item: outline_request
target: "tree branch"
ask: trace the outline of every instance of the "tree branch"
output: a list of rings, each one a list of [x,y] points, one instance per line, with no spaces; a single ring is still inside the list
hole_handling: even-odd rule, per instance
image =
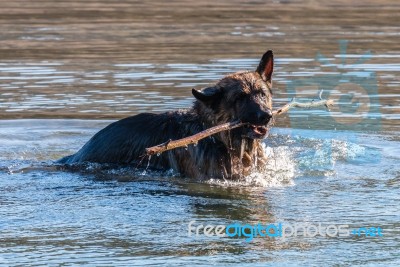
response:
[[[321,99],[317,101],[313,101],[305,103],[300,102],[296,102],[293,98],[292,101],[286,104],[282,107],[277,110],[273,111],[273,114],[274,116],[279,115],[283,113],[285,113],[290,109],[294,107],[303,108],[310,108],[314,107],[325,106],[329,111],[329,107],[333,105],[335,101],[331,100],[323,100]]]
[[[245,123],[238,121],[234,121],[215,126],[200,132],[191,136],[176,140],[169,140],[161,144],[152,147],[146,148],[146,155],[150,155],[159,154],[166,151],[180,147],[186,147],[189,145],[198,143],[198,141],[207,137],[223,131],[230,130],[243,126],[249,125],[249,123]],[[293,98],[292,101],[282,107],[272,112],[273,118],[286,112],[290,109],[295,107],[302,108],[309,108],[314,107],[325,106],[328,108],[334,104],[334,100],[322,100],[322,99],[305,103],[297,102]]]
[[[202,131],[194,135],[186,137],[181,139],[175,140],[169,140],[166,142],[146,149],[146,155],[152,155],[161,153],[165,151],[173,149],[178,147],[187,146],[191,144],[197,144],[198,141],[211,135],[215,134],[219,132],[233,129],[239,127],[247,125],[247,123],[243,123],[239,121],[230,122],[218,125]]]

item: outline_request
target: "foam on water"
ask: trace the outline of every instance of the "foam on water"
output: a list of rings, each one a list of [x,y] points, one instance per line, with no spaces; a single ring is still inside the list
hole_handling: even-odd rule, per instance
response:
[[[295,168],[295,161],[293,157],[293,153],[290,151],[289,147],[284,145],[275,147],[267,147],[264,143],[263,146],[264,151],[268,158],[267,164],[263,172],[258,171],[254,171],[249,175],[245,177],[241,180],[228,180],[210,179],[206,183],[219,185],[224,186],[233,186],[270,187],[274,187],[289,186],[294,184]]]
[[[302,257],[305,246],[314,259],[321,259],[320,248],[337,252],[339,256],[354,248],[354,242],[364,250],[374,251],[383,248],[397,257],[398,239],[395,230],[398,224],[399,168],[399,140],[396,134],[359,134],[347,131],[312,130],[273,128],[265,143],[264,150],[269,158],[267,166],[263,172],[254,172],[240,181],[211,180],[203,182],[183,178],[171,170],[160,172],[148,169],[145,173],[134,166],[115,166],[104,164],[89,163],[67,169],[53,163],[58,158],[75,152],[96,132],[110,122],[70,120],[20,120],[0,122],[0,179],[2,191],[1,197],[2,257],[28,266],[35,254],[40,254],[43,264],[50,263],[49,248],[65,256],[65,244],[71,244],[71,253],[86,255],[88,264],[95,259],[126,247],[131,256],[148,255],[149,251],[155,255],[191,255],[194,246],[210,244],[200,250],[199,255],[207,255],[209,246],[217,253],[228,253],[242,257],[241,252],[247,249],[253,253],[286,253],[285,257],[293,255],[292,261]],[[323,222],[335,222],[339,220],[356,226],[375,225],[384,227],[385,238],[378,242],[366,242],[372,239],[349,239],[344,242],[336,238],[293,239],[283,243],[271,240],[257,239],[247,245],[242,239],[194,237],[187,237],[187,226],[190,221],[215,225],[237,222],[263,221],[268,222],[291,221],[301,222],[313,220]],[[301,250],[287,253],[288,248]],[[319,261],[322,265],[329,257]],[[171,244],[171,235],[175,241]]]
[[[310,130],[297,130],[290,132],[284,129],[276,129],[275,133],[270,135],[263,147],[268,159],[266,168],[261,172],[256,170],[241,180],[225,180],[211,179],[206,183],[228,186],[275,187],[290,186],[295,184],[296,177],[304,177],[308,176],[317,177],[337,177],[337,165],[354,170],[360,166],[367,163],[375,163],[379,161],[381,157],[381,148],[377,147],[373,147],[365,143],[358,137],[353,134],[349,136],[349,132],[337,132],[323,131],[319,132],[317,138]],[[375,166],[370,165],[370,171]]]
[[[283,129],[275,128],[263,145],[264,151],[268,158],[267,165],[263,171],[255,171],[240,180],[228,180],[210,179],[205,182],[221,186],[246,187],[265,187],[263,188],[290,186],[295,184],[295,177],[307,176],[332,177],[336,176],[336,164],[344,165],[349,163],[358,164],[372,162],[379,158],[379,148],[371,147],[350,138],[344,137],[338,132],[321,131],[317,137],[313,135],[312,131],[302,130],[290,131]],[[43,153],[56,147],[54,143],[58,142],[58,138],[48,140],[40,145],[33,145],[22,136],[20,140],[16,140],[14,146],[3,151],[1,167],[9,174],[26,172],[43,168],[47,170],[52,163],[48,156],[59,158],[58,151]],[[107,180],[114,179],[120,181],[132,181],[145,178],[168,179],[180,176],[171,170],[162,172],[149,169],[137,169],[133,166],[123,167],[92,163],[71,167],[70,170],[82,172],[88,174],[92,174]],[[1,139],[8,139],[10,135],[4,134]],[[46,129],[46,135],[53,130]],[[12,136],[19,136],[13,131]]]

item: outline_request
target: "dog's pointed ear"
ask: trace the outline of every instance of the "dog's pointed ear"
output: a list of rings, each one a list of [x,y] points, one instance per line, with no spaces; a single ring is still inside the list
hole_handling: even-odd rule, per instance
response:
[[[209,87],[202,90],[201,91],[193,88],[192,91],[192,93],[196,99],[200,101],[205,103],[209,103],[214,100],[215,100],[220,97],[222,93],[221,89],[213,87]]]
[[[271,83],[272,80],[273,66],[274,65],[273,54],[272,50],[268,50],[262,57],[258,66],[256,70],[257,74],[258,72],[262,78],[265,82],[267,82]]]

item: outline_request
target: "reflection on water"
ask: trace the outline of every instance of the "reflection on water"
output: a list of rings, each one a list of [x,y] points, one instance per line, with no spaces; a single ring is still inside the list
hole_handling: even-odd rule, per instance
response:
[[[124,266],[128,264],[149,265],[164,262],[174,265],[196,263],[207,264],[211,261],[218,263],[254,264],[254,261],[274,264],[278,262],[322,265],[340,262],[351,265],[363,265],[382,260],[390,265],[398,260],[399,225],[398,198],[400,187],[399,172],[399,139],[389,135],[361,134],[357,140],[352,140],[349,132],[304,130],[274,128],[267,142],[273,166],[268,173],[254,174],[244,182],[212,182],[200,183],[165,174],[137,171],[131,168],[108,169],[95,164],[77,172],[66,172],[47,165],[52,160],[76,150],[98,129],[110,121],[76,120],[12,120],[0,122],[0,242],[0,252],[2,263],[28,266],[67,263],[74,265],[85,264]],[[348,224],[352,228],[367,226],[379,226],[383,228],[384,238],[315,238],[293,237],[286,240],[263,238],[256,238],[249,244],[241,238],[188,237],[188,225],[189,221],[196,221],[195,225],[206,224],[215,225],[239,222],[243,224],[295,222]],[[354,256],[355,251],[367,252],[378,256],[371,258]],[[379,257],[374,251],[384,251]]]
[[[2,118],[35,117],[116,118],[147,111],[160,112],[178,108],[189,108],[193,100],[189,90],[194,87],[202,88],[216,81],[228,73],[244,70],[253,70],[259,60],[255,58],[236,60],[212,60],[208,63],[188,64],[120,64],[100,65],[101,69],[82,72],[62,63],[43,63],[31,65],[18,63],[4,63],[0,66],[2,87],[0,107]],[[324,59],[329,63],[319,66],[313,66],[317,60],[310,58],[282,58],[277,57],[276,64],[274,94],[275,106],[282,105],[295,95],[287,89],[288,85],[299,79],[313,79],[321,81],[319,87],[302,88],[296,97],[316,99],[317,92],[338,75],[342,77],[349,76],[362,80],[374,75],[373,86],[380,86],[372,93],[359,91],[359,98],[368,101],[376,97],[377,110],[381,118],[381,122],[386,130],[397,129],[399,118],[398,87],[399,81],[395,75],[400,68],[399,64],[380,63],[372,64],[342,64],[333,59]],[[351,106],[351,100],[339,98],[353,92],[351,86],[346,86],[340,90],[330,90],[330,97],[337,100],[344,107]],[[353,114],[332,113],[328,116],[340,116],[342,120]],[[308,111],[298,111],[295,116],[299,117],[310,115]],[[361,55],[357,58],[350,57],[354,62],[363,57]],[[355,115],[364,117],[369,111]],[[81,64],[79,68],[90,67]],[[289,71],[294,67],[298,71]],[[376,77],[380,80],[377,85]]]
[[[0,266],[75,265],[115,266],[150,265],[252,265],[257,262],[264,265],[374,265],[395,266],[399,259],[399,141],[400,97],[399,4],[395,1],[286,1],[122,1],[2,1],[0,11],[2,30],[0,37],[0,178]],[[116,119],[143,112],[157,112],[188,107],[192,104],[191,87],[202,88],[231,72],[254,69],[260,57],[268,49],[273,49],[276,60],[274,79],[274,106],[278,107],[294,97],[299,100],[316,98],[319,90],[324,88],[323,97],[335,99],[339,105],[331,110],[296,110],[280,118],[266,142],[266,149],[271,159],[269,172],[255,173],[240,182],[212,181],[201,183],[178,178],[174,173],[138,172],[132,168],[114,169],[90,164],[79,172],[61,170],[51,165],[52,161],[77,150],[96,132],[112,121],[95,119]],[[383,228],[384,238],[308,238],[294,237],[288,240],[258,238],[249,243],[240,238],[187,237],[187,225],[193,220],[200,224],[303,222],[348,224],[352,227],[379,226]]]
[[[0,19],[4,21],[0,45],[0,118],[119,118],[145,111],[159,112],[172,109],[190,107],[193,98],[189,95],[192,87],[202,88],[231,72],[254,69],[260,57],[266,49],[274,49],[276,60],[274,80],[275,107],[281,105],[293,96],[289,89],[291,83],[301,78],[323,79],[319,87],[301,91],[301,97],[314,97],[318,89],[330,90],[323,81],[335,75],[357,77],[361,79],[375,77],[369,80],[377,89],[372,93],[363,94],[363,98],[379,98],[377,105],[382,125],[381,130],[393,130],[399,127],[399,63],[397,5],[387,0],[379,3],[368,2],[361,6],[355,3],[338,1],[323,3],[309,3],[302,7],[295,1],[267,3],[263,1],[230,4],[224,1],[213,4],[211,9],[207,0],[184,4],[179,1],[171,1],[167,3],[132,3],[121,1],[70,2],[46,1],[42,3],[28,2],[21,6],[11,3],[3,3]],[[344,94],[351,94],[351,87],[338,92],[332,92],[337,100]],[[281,126],[291,126],[287,117],[277,122]],[[331,115],[346,118],[352,114],[331,113]],[[351,99],[342,99],[343,106],[352,105]],[[338,40],[348,40],[347,47],[339,46]],[[308,112],[298,112],[296,116],[306,116]],[[40,10],[45,10],[46,16],[41,15]]]

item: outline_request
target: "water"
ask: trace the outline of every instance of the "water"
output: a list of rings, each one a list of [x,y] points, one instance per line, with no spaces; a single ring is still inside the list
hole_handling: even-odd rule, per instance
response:
[[[197,1],[189,4],[180,1],[135,3],[127,1],[35,1],[2,3],[0,18],[2,22],[0,63],[0,266],[65,266],[88,265],[96,266],[171,265],[242,265],[323,266],[329,265],[394,266],[399,264],[400,179],[399,98],[399,5],[394,1],[365,1],[361,4],[336,0],[319,3],[288,1],[217,2]],[[334,98],[340,104],[329,112],[323,109],[297,110],[279,118],[265,144],[271,159],[268,173],[254,173],[241,182],[211,180],[203,183],[181,178],[171,172],[158,173],[130,168],[114,169],[90,163],[82,172],[67,171],[54,167],[52,161],[76,151],[97,131],[116,119],[143,112],[157,112],[188,107],[192,104],[191,87],[202,88],[231,72],[255,68],[261,55],[268,47],[274,50],[276,61],[274,77],[274,106],[278,107],[291,99],[306,100],[316,98],[320,89],[324,89],[323,98]],[[351,229],[366,226],[382,227],[384,237],[291,237],[285,240],[259,237],[248,243],[243,238],[188,236],[188,223],[194,220],[199,224],[305,222],[317,224],[348,224]]]

